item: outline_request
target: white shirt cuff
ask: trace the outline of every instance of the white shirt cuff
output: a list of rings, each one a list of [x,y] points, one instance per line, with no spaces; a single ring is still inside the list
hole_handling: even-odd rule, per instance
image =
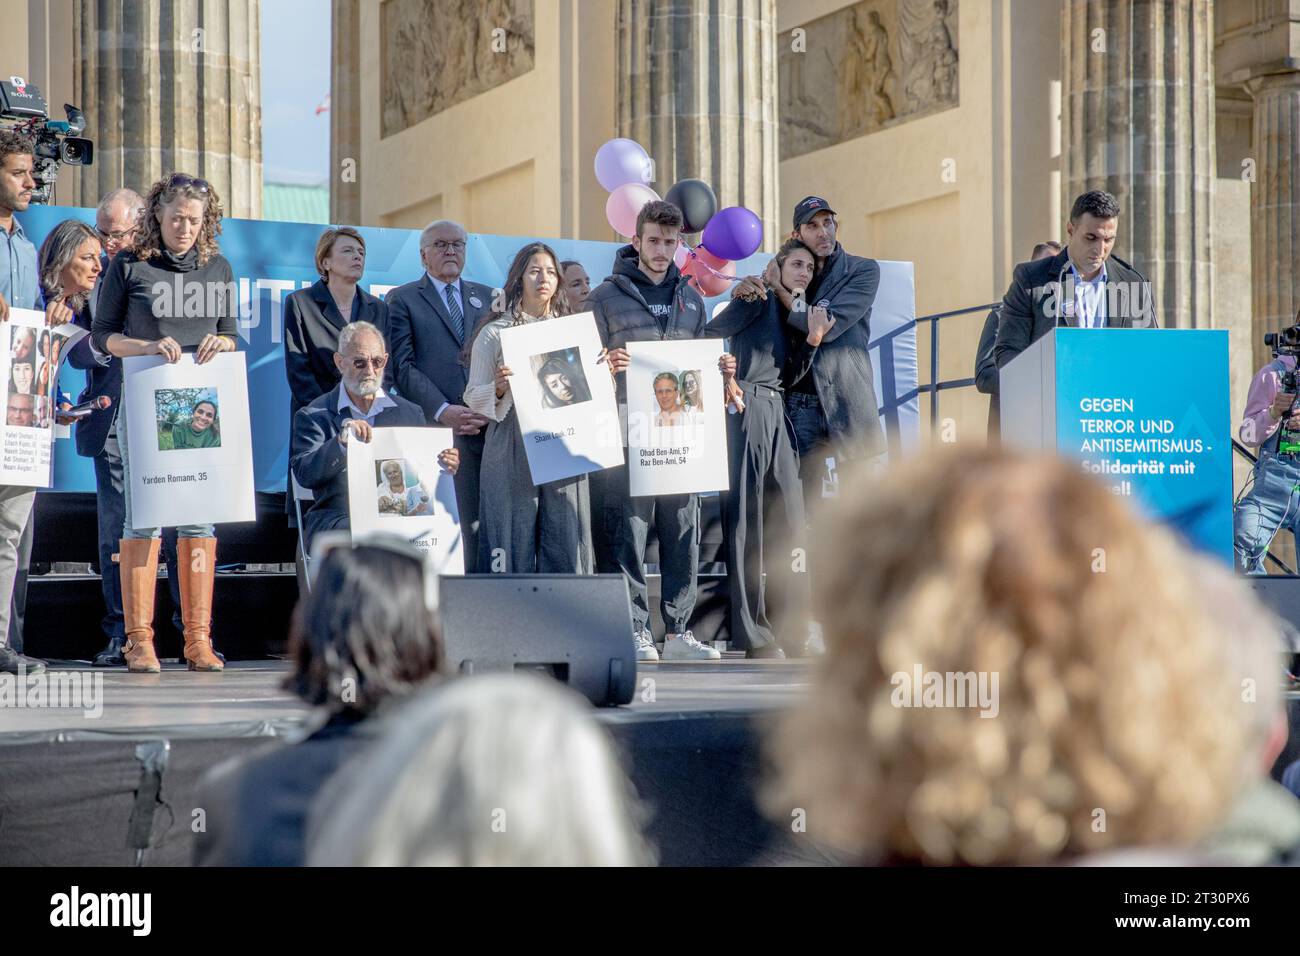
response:
[[[441,416],[444,412],[450,406],[450,402],[444,402],[437,410],[434,417],[434,424],[439,424]]]
[[[109,365],[113,356],[111,354],[102,352],[94,345],[93,338],[89,343],[89,348],[93,357],[100,366],[105,366]]]

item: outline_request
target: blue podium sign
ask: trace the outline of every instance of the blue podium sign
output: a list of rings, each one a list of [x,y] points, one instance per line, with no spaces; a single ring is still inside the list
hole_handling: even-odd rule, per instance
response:
[[[1227,330],[1157,330],[1061,328],[1035,343],[1003,369],[1003,408],[1007,410],[1009,397],[1015,404],[1003,420],[1003,437],[1007,443],[1054,449],[1079,461],[1084,470],[1106,482],[1116,494],[1131,498],[1142,511],[1174,528],[1194,546],[1232,563],[1232,463]],[[1026,402],[1039,407],[1041,418],[1024,414]]]

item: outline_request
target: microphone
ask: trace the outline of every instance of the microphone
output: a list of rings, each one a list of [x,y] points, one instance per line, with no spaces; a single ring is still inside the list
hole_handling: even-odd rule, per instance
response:
[[[79,419],[87,417],[97,410],[105,410],[112,406],[112,400],[107,396],[101,395],[92,399],[73,406],[68,409],[61,409],[57,411],[58,417],[66,419]]]

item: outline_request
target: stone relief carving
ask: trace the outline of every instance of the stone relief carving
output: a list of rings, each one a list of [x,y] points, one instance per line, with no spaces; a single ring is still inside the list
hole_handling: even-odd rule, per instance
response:
[[[958,104],[957,0],[864,0],[803,25],[803,50],[796,49],[790,33],[778,37],[780,66],[781,157],[796,156]]]
[[[533,69],[534,62],[534,0],[386,0],[381,9],[382,64],[381,113],[382,136],[390,135]]]

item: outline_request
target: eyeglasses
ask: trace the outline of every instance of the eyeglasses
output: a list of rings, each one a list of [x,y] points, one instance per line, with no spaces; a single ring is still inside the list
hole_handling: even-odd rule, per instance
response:
[[[113,231],[106,231],[96,227],[97,234],[106,242],[120,242],[130,236],[133,231],[131,228]]]
[[[202,194],[207,194],[210,190],[210,185],[206,180],[192,177],[186,174],[180,173],[174,173],[168,178],[167,185],[167,189],[189,187]]]
[[[387,356],[380,356],[378,357],[357,357],[352,360],[353,368],[358,371],[364,371],[368,368],[379,370],[385,366],[387,361]]]
[[[448,241],[440,240],[435,240],[431,245],[439,252],[453,251],[454,252],[460,252],[464,250],[467,243],[463,240]]]

